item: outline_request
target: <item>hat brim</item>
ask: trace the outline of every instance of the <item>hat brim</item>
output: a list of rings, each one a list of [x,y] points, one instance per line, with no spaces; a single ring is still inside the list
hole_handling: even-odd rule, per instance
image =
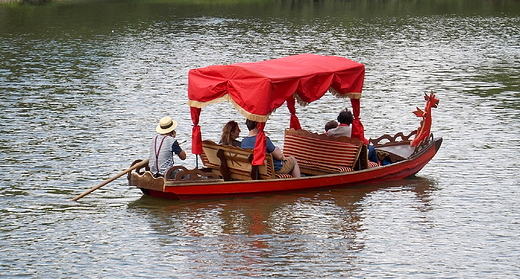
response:
[[[157,133],[162,134],[166,134],[171,132],[177,128],[178,124],[175,120],[172,120],[172,125],[170,127],[165,129],[161,128],[160,123],[156,128]]]

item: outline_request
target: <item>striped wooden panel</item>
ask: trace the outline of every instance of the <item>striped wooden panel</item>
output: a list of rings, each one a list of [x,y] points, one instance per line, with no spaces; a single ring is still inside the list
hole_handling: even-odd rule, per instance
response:
[[[286,134],[284,141],[284,147],[283,151],[285,155],[291,155],[295,157],[300,161],[307,161],[318,162],[326,165],[345,166],[353,168],[358,156],[360,150],[360,146],[352,143],[324,140],[308,137]]]
[[[321,171],[322,172],[330,173],[341,172],[348,172],[353,171],[353,168],[345,166],[339,166],[320,163],[312,161],[300,161],[298,162],[300,166],[301,167],[306,168],[310,168]]]
[[[291,174],[287,174],[279,173],[281,174],[276,174],[277,179],[278,178],[283,178],[281,179],[286,178],[292,178],[292,175]]]

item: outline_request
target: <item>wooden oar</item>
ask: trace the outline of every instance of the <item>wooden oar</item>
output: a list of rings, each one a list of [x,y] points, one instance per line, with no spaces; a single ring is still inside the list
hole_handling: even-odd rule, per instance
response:
[[[94,191],[111,182],[122,176],[127,173],[137,168],[145,165],[148,164],[149,160],[150,159],[146,159],[134,165],[122,172],[113,177],[94,187],[88,190],[72,199],[72,201],[76,201],[81,198]]]

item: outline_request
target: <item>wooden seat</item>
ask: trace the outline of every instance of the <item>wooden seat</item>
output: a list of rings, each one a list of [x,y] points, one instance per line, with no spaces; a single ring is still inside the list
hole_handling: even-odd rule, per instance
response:
[[[264,179],[287,178],[287,175],[277,175],[274,170],[273,160],[271,154],[266,154],[263,165],[259,166],[253,166],[251,163],[253,159],[253,149],[244,149],[228,145],[224,145],[218,144],[210,140],[205,140],[202,142],[203,152],[200,156],[205,167],[211,168],[217,170],[225,181],[234,180],[247,180]]]
[[[202,145],[203,153],[201,154],[200,155],[202,162],[205,167],[218,170],[220,166],[220,160],[217,155],[217,150],[220,149],[221,145],[214,142],[210,140],[203,140]]]
[[[322,135],[302,130],[287,129],[285,132],[283,153],[287,156],[294,156],[297,160],[302,173],[316,175],[353,171],[356,167],[363,145],[361,141],[347,137],[330,137],[326,135]]]
[[[183,166],[174,166],[167,170],[164,176],[164,178],[168,185],[173,185],[180,182],[187,183],[198,183],[202,180],[206,181],[222,181],[219,175],[212,172],[196,169],[192,169],[190,170]]]
[[[378,157],[381,161],[385,158],[387,158],[392,162],[396,162],[404,160],[410,157],[411,154],[415,151],[416,147],[412,147],[410,144],[412,136],[416,135],[417,131],[416,130],[409,133],[411,134],[406,135],[400,132],[392,136],[387,134],[375,139],[370,139],[370,141],[377,150]]]

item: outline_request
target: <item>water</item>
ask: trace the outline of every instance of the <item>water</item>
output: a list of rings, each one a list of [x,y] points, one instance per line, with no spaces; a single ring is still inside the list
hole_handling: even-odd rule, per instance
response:
[[[431,1],[243,1],[216,2],[148,1],[75,1],[53,2],[43,5],[0,4],[0,163],[2,174],[0,189],[0,276],[36,278],[167,278],[261,277],[334,278],[517,278],[520,274],[518,165],[519,143],[520,2],[516,1]],[[434,89],[441,103],[433,110],[433,133],[445,139],[437,156],[414,178],[382,184],[360,185],[356,188],[310,191],[288,194],[191,201],[167,201],[144,196],[122,178],[73,203],[70,199],[127,168],[134,159],[146,157],[157,120],[169,114],[179,122],[178,138],[189,139],[191,123],[186,97],[187,70],[214,64],[256,61],[301,53],[311,53],[343,56],[364,63],[367,70],[361,114],[368,137],[416,129],[419,123],[412,111],[424,105],[422,94]],[[317,132],[349,102],[329,97],[297,110],[303,127]],[[227,102],[203,109],[201,122],[204,138],[217,139],[221,125],[231,119],[243,119]],[[289,122],[284,106],[273,114],[265,129],[276,144],[281,145],[281,132]],[[188,166],[196,165],[193,155],[185,161]],[[189,152],[188,142],[182,146]]]

